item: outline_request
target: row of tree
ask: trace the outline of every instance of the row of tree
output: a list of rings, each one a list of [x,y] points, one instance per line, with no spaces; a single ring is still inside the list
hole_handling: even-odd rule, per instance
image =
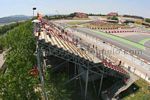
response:
[[[88,16],[107,16],[104,14],[95,14],[92,13],[88,14]]]
[[[5,73],[0,73],[0,99],[7,100],[40,100],[42,97],[41,92],[43,91],[35,91],[35,89],[39,87],[40,89],[40,84],[39,77],[33,77],[29,72],[36,64],[36,58],[34,55],[36,44],[35,45],[35,40],[33,34],[33,26],[31,22],[31,20],[20,25],[9,31],[2,37],[0,37],[0,43],[5,49],[9,49],[5,58],[6,58],[6,62],[5,63],[6,69]],[[70,96],[70,93],[63,87],[58,84],[53,83],[52,78],[58,79],[56,78],[58,77],[51,77],[51,79],[47,79],[45,84],[46,86],[46,90],[48,93],[48,98],[51,100],[69,100]],[[59,81],[56,81],[62,83],[64,80],[63,75],[61,78],[59,74]],[[46,75],[48,76],[47,77],[52,74],[50,73]]]
[[[146,22],[150,23],[150,18],[146,18],[145,21]]]
[[[114,16],[109,16],[111,17],[106,18],[112,20],[117,20],[118,21],[119,20],[118,17]]]
[[[2,35],[6,33],[8,31],[14,28],[15,27],[16,27],[22,23],[20,22],[16,22],[18,23],[14,23],[7,25],[1,26],[0,29],[0,35]]]
[[[49,16],[47,15],[43,17],[47,19],[49,19],[47,20],[60,19],[70,19],[74,17],[75,15],[75,13],[70,13],[72,14],[64,15],[58,15]],[[88,16],[104,16],[106,15],[100,14],[94,14],[90,13],[92,14],[88,14]]]
[[[32,26],[30,22],[28,22],[21,25],[20,25],[12,30],[7,32],[7,36],[6,34],[2,39],[1,37],[1,41],[3,41],[3,46],[8,49],[11,49],[7,52],[5,66],[7,67],[6,71],[3,75],[1,72],[0,79],[0,97],[5,100],[24,100],[33,99],[37,99],[40,97],[34,91],[34,87],[39,83],[38,79],[34,78],[28,73],[30,69],[34,66],[35,62],[36,61],[34,56],[33,55],[33,54],[35,50],[35,43],[32,34]]]
[[[49,20],[60,19],[67,19],[71,16],[67,15],[56,15],[50,16],[46,15],[45,17],[44,15],[44,18]]]

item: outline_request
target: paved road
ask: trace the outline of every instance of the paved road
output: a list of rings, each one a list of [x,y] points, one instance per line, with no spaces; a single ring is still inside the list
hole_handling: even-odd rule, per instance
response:
[[[122,41],[115,40],[111,38],[106,37],[106,36],[99,34],[98,33],[86,28],[75,28],[77,29],[73,29],[79,32],[82,32],[87,34],[98,38],[104,41],[112,44],[127,51],[132,50],[138,50],[142,51],[142,54],[134,54],[137,56],[146,60],[150,62],[150,49],[141,49],[129,44],[121,42]]]

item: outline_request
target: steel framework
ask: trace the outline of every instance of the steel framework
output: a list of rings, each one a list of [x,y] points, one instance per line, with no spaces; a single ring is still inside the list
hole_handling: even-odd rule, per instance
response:
[[[90,61],[79,56],[80,55],[76,55],[73,53],[71,53],[61,48],[59,48],[55,45],[50,45],[52,44],[47,43],[43,40],[39,40],[38,38],[36,39],[37,43],[37,48],[36,53],[37,51],[37,56],[38,68],[41,81],[43,91],[45,99],[45,100],[49,100],[48,99],[46,92],[44,88],[44,80],[43,65],[44,59],[47,56],[51,56],[51,55],[62,59],[66,61],[67,62],[71,62],[75,64],[74,75],[74,77],[73,77],[66,82],[65,84],[67,84],[76,79],[77,77],[80,81],[80,84],[82,88],[81,82],[81,77],[82,79],[84,75],[85,77],[84,79],[85,83],[84,92],[84,96],[85,100],[87,100],[87,96],[88,86],[89,81],[92,81],[93,85],[94,89],[95,88],[94,81],[91,77],[91,73],[100,77],[99,89],[98,90],[97,96],[99,97],[101,92],[102,87],[103,79],[106,75],[109,75],[114,76],[118,78],[123,79],[127,77],[126,75],[119,73],[107,67],[106,67],[101,63],[95,63],[92,61]],[[61,68],[61,65],[57,67],[57,68]],[[44,54],[41,52],[45,52],[45,55],[42,55]],[[84,69],[82,70],[78,71],[80,70],[78,69]],[[82,89],[80,90],[83,91]],[[95,90],[96,92],[96,89]]]

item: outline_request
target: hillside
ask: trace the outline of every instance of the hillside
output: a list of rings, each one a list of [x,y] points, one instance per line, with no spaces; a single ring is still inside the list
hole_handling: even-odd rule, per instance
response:
[[[12,16],[4,17],[0,18],[0,24],[8,24],[9,23],[21,21],[30,19],[31,17],[30,16],[20,15],[16,15]]]

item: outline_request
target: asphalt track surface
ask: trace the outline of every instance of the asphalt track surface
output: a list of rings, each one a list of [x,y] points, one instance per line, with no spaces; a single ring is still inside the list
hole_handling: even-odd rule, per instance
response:
[[[141,44],[145,46],[150,47],[150,45],[148,45],[150,42],[150,35],[144,35],[141,33],[142,34],[128,36],[124,37],[125,38],[130,40]]]
[[[116,46],[122,49],[127,51],[134,50],[141,50],[142,52],[142,54],[134,54],[137,56],[149,62],[150,62],[150,48],[144,48],[146,47],[140,44],[138,44],[128,40],[125,40],[125,39],[114,36],[107,35],[107,33],[105,33],[98,31],[93,30],[86,28],[76,28],[73,30],[77,30],[76,31],[85,33],[91,36],[96,37],[104,41],[104,42],[111,43],[111,44]]]
[[[139,42],[139,43],[143,45],[148,42],[150,42],[150,38],[146,38],[142,40]],[[149,46],[150,48],[150,45]]]

